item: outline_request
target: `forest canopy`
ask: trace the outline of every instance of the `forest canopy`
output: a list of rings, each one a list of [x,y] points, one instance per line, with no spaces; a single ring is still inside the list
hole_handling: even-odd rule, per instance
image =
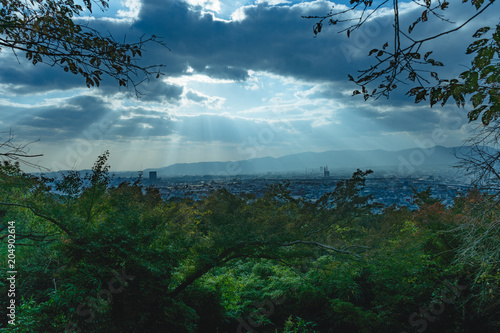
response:
[[[33,331],[98,332],[332,332],[375,332],[423,330],[438,332],[455,329],[491,331],[496,326],[499,287],[498,250],[487,244],[498,244],[498,236],[491,227],[497,223],[498,207],[484,211],[492,198],[477,191],[457,198],[453,206],[447,207],[431,197],[427,190],[415,196],[420,208],[416,211],[386,207],[381,214],[374,211],[374,202],[361,194],[366,177],[372,172],[359,170],[315,203],[292,198],[286,183],[272,185],[262,197],[219,190],[202,200],[164,201],[155,187],[145,187],[137,182],[110,186],[106,153],[97,160],[90,174],[68,173],[58,181],[36,178],[7,163],[0,168],[0,194],[2,222],[2,253],[8,253],[9,221],[15,221],[17,282],[16,327],[2,326],[2,331],[17,332]],[[484,240],[478,248],[473,240],[480,234]],[[2,284],[2,293],[8,294],[9,284]],[[4,268],[2,282],[9,276]],[[2,317],[7,318],[6,309],[2,309]]]

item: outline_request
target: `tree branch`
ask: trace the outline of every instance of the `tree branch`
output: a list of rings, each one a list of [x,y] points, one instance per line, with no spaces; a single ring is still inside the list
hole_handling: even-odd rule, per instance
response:
[[[175,298],[198,279],[207,273],[213,268],[225,263],[233,259],[245,257],[253,257],[253,255],[248,253],[238,252],[252,247],[257,248],[262,246],[285,247],[293,246],[299,244],[314,246],[344,254],[352,255],[356,257],[361,257],[356,253],[351,252],[344,249],[338,249],[327,245],[312,241],[297,240],[296,241],[281,243],[270,241],[242,242],[235,246],[227,249],[220,254],[220,255],[199,267],[195,272],[191,274],[181,283],[170,292],[168,294],[169,297]],[[370,247],[358,246],[349,246],[352,247],[356,247],[368,249]],[[266,258],[271,259],[271,256]]]
[[[0,205],[17,207],[24,208],[29,210],[35,215],[51,222],[58,227],[67,234],[71,236],[73,234],[71,230],[70,230],[66,227],[59,221],[55,220],[55,219],[40,212],[35,208],[30,206],[16,203],[10,203],[0,202]]]

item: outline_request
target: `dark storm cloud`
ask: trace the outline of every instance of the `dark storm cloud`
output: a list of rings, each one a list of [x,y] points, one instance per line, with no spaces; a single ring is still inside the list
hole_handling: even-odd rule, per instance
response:
[[[44,142],[77,139],[87,139],[85,133],[94,131],[98,129],[99,137],[106,140],[118,140],[136,138],[162,137],[171,134],[175,125],[169,116],[164,113],[141,109],[125,110],[112,110],[105,100],[91,96],[79,96],[71,98],[52,106],[20,110],[20,108],[10,107],[13,112],[26,113],[26,116],[16,122],[15,127],[17,132],[26,138],[39,139]]]
[[[294,135],[311,141],[324,140],[332,137],[338,137],[346,139],[357,138],[369,136],[378,136],[382,133],[388,134],[401,132],[416,133],[432,132],[434,129],[439,128],[456,130],[465,124],[465,119],[459,118],[448,109],[441,115],[438,110],[420,106],[406,109],[393,108],[389,110],[383,110],[372,108],[368,106],[362,106],[354,108],[345,108],[337,110],[333,116],[323,118],[325,124],[317,123],[315,119],[292,121],[288,122],[298,134]]]
[[[19,64],[12,59],[3,57],[0,61],[0,82],[4,84],[7,91],[12,94],[26,95],[46,92],[53,90],[63,90],[76,88],[85,86],[85,81],[81,77],[71,74],[66,73],[61,69],[57,67],[50,67],[44,64],[38,64],[34,66],[28,63]]]
[[[329,80],[336,76],[337,66],[327,60],[340,51],[330,38],[314,39],[311,29],[313,22],[301,18],[306,12],[297,7],[257,5],[245,9],[246,19],[242,21],[225,22],[214,20],[211,14],[204,14],[179,1],[160,2],[147,0],[142,5],[139,21],[134,26],[138,30],[163,36],[172,52],[166,53],[156,50],[161,52],[155,56],[158,60],[163,59],[168,68],[179,69],[179,64],[190,65],[196,72],[204,73],[220,78],[229,78],[240,80],[247,78],[247,69],[263,70],[283,75],[292,75],[297,77]],[[330,6],[325,3],[319,12],[327,12]]]
[[[355,109],[347,110],[343,110],[336,119],[340,121],[343,126],[354,129],[356,133],[365,135],[376,135],[382,132],[387,133],[401,132],[420,133],[430,132],[437,128],[456,130],[466,124],[466,120],[464,116],[464,111],[454,107],[436,108],[430,108],[426,106],[414,106],[414,107],[402,109],[395,107],[387,110],[383,110],[366,107],[359,107]]]
[[[387,112],[381,113],[376,117],[371,117],[365,118],[368,125],[367,127],[374,127],[384,132],[399,132],[403,131],[414,132],[426,131],[438,124],[439,124],[439,116],[433,111],[426,107],[423,107],[416,110],[409,111],[403,110],[392,110]]]
[[[237,81],[242,81],[246,80],[249,76],[247,70],[242,68],[233,68],[235,67],[216,65],[218,66],[209,66],[200,72],[216,79],[225,79]]]
[[[144,0],[138,20],[129,28],[126,23],[99,19],[89,22],[91,26],[113,34],[118,41],[125,33],[128,41],[151,35],[161,36],[170,50],[150,43],[144,55],[144,64],[164,64],[167,75],[176,76],[185,74],[188,64],[198,73],[206,74],[212,77],[240,81],[248,79],[248,70],[260,70],[306,80],[333,82],[350,87],[345,76],[368,66],[366,55],[370,49],[380,46],[383,42],[392,40],[392,22],[387,19],[376,19],[368,23],[348,39],[344,34],[337,34],[338,28],[326,28],[317,38],[313,38],[312,27],[315,21],[300,18],[304,15],[319,15],[327,13],[331,7],[331,3],[319,2],[294,6],[283,5],[273,6],[262,4],[245,7],[245,20],[225,22],[214,19],[212,15],[178,0],[159,1],[155,0]],[[33,66],[20,66],[3,58],[0,73],[1,82],[9,84],[11,92],[23,94],[84,86],[83,78],[41,65]],[[461,32],[428,44],[444,63],[469,63],[464,54],[463,37],[469,38],[475,28],[488,21],[484,19]],[[145,89],[149,94],[148,100],[178,100],[182,93],[179,87],[165,86],[160,89]],[[448,25],[431,16],[428,22],[419,24],[415,29],[414,36],[431,34],[437,31],[437,26]],[[467,5],[455,6],[447,11],[456,22],[472,12],[463,8]],[[421,8],[401,16],[403,27],[421,14]],[[115,80],[107,80],[102,83],[103,92],[111,93],[118,89]],[[447,66],[446,71],[452,71],[454,66]],[[398,99],[407,100],[404,96],[394,96]]]
[[[142,84],[140,88],[141,92],[140,98],[144,101],[157,102],[170,102],[174,103],[180,99],[184,89],[180,86],[172,84],[168,84],[163,82],[159,80],[153,80],[148,83]]]
[[[109,108],[105,106],[99,98],[88,96],[77,96],[59,105],[55,105],[50,107],[42,107],[37,113],[19,121],[17,125],[28,126],[32,128],[43,129],[58,129],[58,131],[69,133],[76,133],[86,128],[93,123],[98,121],[108,113],[110,112]]]
[[[250,137],[256,135],[265,124],[261,124],[252,120],[213,115],[185,116],[180,116],[173,118],[167,113],[140,108],[130,108],[122,109],[110,106],[104,99],[93,96],[80,96],[58,101],[55,105],[27,109],[11,106],[7,107],[10,114],[26,114],[15,122],[16,132],[27,139],[39,139],[43,142],[60,141],[75,139],[88,139],[87,133],[94,133],[98,132],[100,139],[118,141],[136,139],[165,139],[172,134],[176,134],[191,142],[210,142],[214,141],[239,144]],[[204,97],[190,91],[193,95],[192,98],[199,97],[201,102]]]
[[[246,18],[242,21],[223,22],[214,19],[212,15],[195,9],[179,1],[170,1],[160,2],[152,0],[144,0],[139,20],[134,27],[138,31],[162,35],[172,52],[161,52],[154,57],[159,61],[164,60],[174,76],[187,63],[198,72],[220,77],[221,69],[225,69],[226,77],[232,77],[227,68],[238,68],[244,74],[247,69],[268,71],[277,74],[315,81],[334,81],[346,82],[346,73],[355,73],[357,69],[366,68],[369,63],[366,56],[372,48],[379,47],[386,41],[392,42],[392,22],[391,17],[376,19],[367,23],[348,40],[344,34],[337,34],[338,29],[327,29],[314,39],[311,29],[315,21],[300,18],[304,15],[326,14],[330,9],[330,3],[317,3],[307,6],[271,6],[261,4],[244,8]],[[463,37],[470,39],[473,27],[446,38],[428,43],[428,48],[436,50],[442,61],[448,63],[467,62],[464,52]],[[414,36],[427,36],[439,31],[438,27],[450,29],[454,26],[432,17],[428,22],[422,23],[415,28]],[[468,4],[448,9],[447,14],[459,23],[470,11],[464,9]],[[420,8],[401,15],[403,29],[422,13]],[[446,46],[442,50],[437,46]],[[238,80],[246,76],[237,76]],[[486,22],[475,23],[476,26]]]
[[[245,8],[247,18],[240,22],[223,22],[213,19],[212,14],[206,14],[180,1],[147,1],[143,3],[139,19],[131,28],[122,23],[99,19],[89,22],[93,28],[111,33],[118,41],[125,33],[129,41],[154,34],[163,37],[165,43],[172,51],[158,45],[148,44],[142,64],[165,64],[164,70],[167,75],[177,76],[185,73],[189,65],[197,72],[216,78],[242,81],[248,78],[248,70],[263,70],[282,75],[290,75],[300,78],[316,80],[333,80],[345,77],[345,73],[339,72],[338,58],[343,56],[341,50],[335,42],[336,34],[314,39],[311,31],[312,21],[301,19],[301,15],[312,14],[298,7],[279,6],[271,7],[264,4]],[[61,89],[62,90],[84,86],[84,80],[79,76],[67,73],[58,68],[51,68],[42,64],[35,66],[22,66],[4,57],[0,77],[4,83],[13,85],[7,87],[12,93],[25,94]],[[101,83],[101,91],[106,94],[118,91],[116,81],[107,79]],[[167,95],[167,99],[179,98],[180,94],[172,88]],[[317,13],[328,12],[329,6],[326,2]],[[155,90],[149,92],[151,101],[157,99]]]

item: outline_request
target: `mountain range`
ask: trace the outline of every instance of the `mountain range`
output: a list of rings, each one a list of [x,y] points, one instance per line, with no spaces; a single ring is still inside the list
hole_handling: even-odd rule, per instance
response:
[[[144,176],[148,177],[148,171],[156,171],[159,177],[214,175],[228,176],[279,173],[309,173],[318,175],[327,167],[330,172],[350,171],[358,169],[391,170],[403,175],[419,171],[438,170],[449,170],[460,161],[457,157],[470,151],[470,147],[451,147],[435,146],[428,148],[415,148],[396,151],[378,150],[334,150],[323,152],[305,152],[276,158],[272,157],[265,157],[229,162],[176,163],[165,167],[144,170]]]

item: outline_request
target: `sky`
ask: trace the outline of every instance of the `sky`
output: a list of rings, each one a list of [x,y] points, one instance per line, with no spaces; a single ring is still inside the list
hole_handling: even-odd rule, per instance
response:
[[[276,157],[309,151],[318,152],[347,149],[364,150],[380,149],[397,150],[435,145],[458,146],[470,135],[471,127],[466,118],[467,108],[461,110],[453,104],[431,107],[425,103],[415,104],[406,94],[405,85],[386,98],[365,101],[351,92],[357,87],[346,77],[372,65],[374,59],[367,57],[369,51],[393,40],[391,10],[383,9],[349,38],[338,26],[326,26],[316,38],[313,33],[314,20],[302,17],[346,9],[349,2],[306,1],[182,0],[111,0],[108,11],[95,10],[91,16],[83,15],[79,20],[105,33],[110,33],[118,40],[134,41],[143,36],[159,36],[168,48],[153,44],[147,44],[141,64],[164,64],[164,76],[138,87],[144,94],[139,98],[130,90],[106,79],[99,88],[87,88],[83,78],[43,64],[32,65],[20,54],[18,60],[8,48],[0,50],[0,139],[4,139],[10,129],[18,143],[31,142],[28,153],[45,155],[32,161],[53,171],[90,168],[100,154],[109,149],[111,170],[120,171],[162,167],[176,163],[207,161],[235,161],[267,156]],[[456,32],[426,44],[421,51],[432,50],[434,58],[446,64],[439,71],[441,77],[453,77],[467,68],[472,58],[464,54],[473,34],[480,26],[498,24],[498,3],[478,19]],[[412,36],[423,36],[457,26],[476,10],[469,4],[453,4],[443,14],[453,22],[445,22],[433,16],[413,29]],[[402,25],[407,26],[422,14],[422,7],[410,2],[400,4]]]

